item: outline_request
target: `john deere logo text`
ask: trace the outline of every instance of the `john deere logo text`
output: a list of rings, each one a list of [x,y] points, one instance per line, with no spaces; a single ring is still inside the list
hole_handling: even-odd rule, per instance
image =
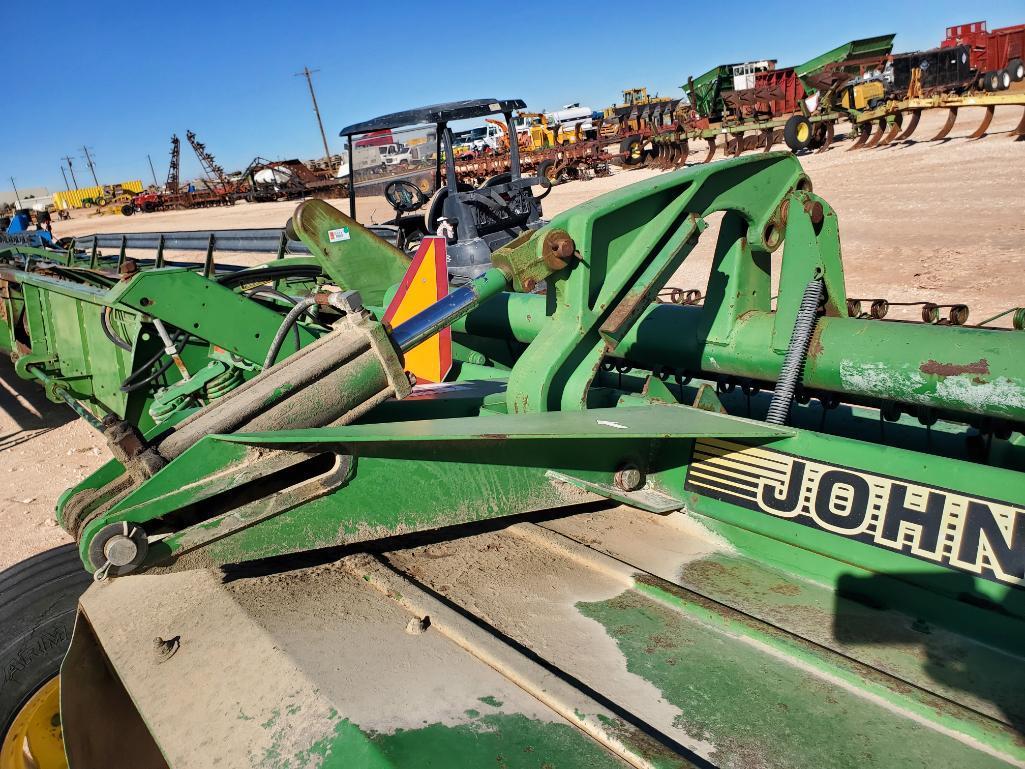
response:
[[[1025,509],[1004,502],[961,494],[950,490],[882,476],[784,454],[777,451],[710,439],[697,442],[685,485],[688,490],[750,509],[969,572],[993,581],[1018,585],[1025,584]]]

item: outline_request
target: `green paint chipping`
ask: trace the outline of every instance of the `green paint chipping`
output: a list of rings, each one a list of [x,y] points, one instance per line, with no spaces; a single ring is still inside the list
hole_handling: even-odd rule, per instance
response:
[[[484,697],[479,698],[479,701],[485,704],[495,708],[501,708],[504,703],[493,696],[489,695]]]
[[[461,767],[476,769],[558,769],[581,767],[592,769],[621,769],[625,765],[574,727],[565,723],[547,723],[530,719],[520,714],[495,714],[481,717],[467,724],[448,726],[437,723],[415,730],[399,730],[391,734],[365,733],[348,719],[337,722],[334,734],[287,761],[275,760],[263,765],[269,769],[299,769],[303,768],[338,769],[358,766],[364,769],[403,767],[450,769]]]
[[[576,604],[583,615],[602,623],[623,654],[630,672],[655,684],[666,700],[683,711],[672,725],[690,738],[714,745],[708,759],[724,769],[746,769],[750,767],[883,768],[898,767],[949,769],[1005,767],[1010,765],[827,681],[712,626],[705,625],[631,590],[607,601]]]

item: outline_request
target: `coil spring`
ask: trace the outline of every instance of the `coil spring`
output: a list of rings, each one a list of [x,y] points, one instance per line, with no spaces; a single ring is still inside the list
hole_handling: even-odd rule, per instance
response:
[[[1017,308],[1012,316],[1012,321],[1013,327],[1017,330],[1025,330],[1025,307],[1021,308]]]
[[[223,396],[243,383],[243,377],[242,372],[238,367],[231,366],[221,373],[212,379],[205,385],[204,392],[205,397],[209,401],[215,400]]]
[[[766,421],[771,424],[785,424],[789,414],[794,393],[801,377],[824,288],[824,282],[820,277],[809,282],[805,289],[795,322],[793,332],[767,414]]]
[[[149,407],[149,413],[151,417],[156,424],[161,424],[176,412],[183,408],[191,397],[187,395],[183,395],[168,401],[155,400]]]

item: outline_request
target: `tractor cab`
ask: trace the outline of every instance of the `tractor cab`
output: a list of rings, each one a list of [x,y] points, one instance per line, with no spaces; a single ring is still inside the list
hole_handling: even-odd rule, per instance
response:
[[[513,112],[526,106],[522,100],[477,99],[440,104],[390,114],[344,127],[340,135],[346,138],[349,158],[356,158],[369,141],[379,141],[388,136],[387,143],[408,145],[417,141],[421,149],[403,165],[372,162],[358,169],[358,162],[348,163],[349,215],[356,219],[356,189],[361,186],[369,193],[382,192],[395,213],[393,222],[411,245],[417,234],[447,236],[450,280],[458,283],[474,278],[491,266],[491,253],[524,232],[542,225],[540,201],[530,188],[541,183],[538,178],[521,176],[518,143],[505,141],[492,148],[489,155],[505,156],[504,170],[493,175],[476,188],[459,181],[457,142],[453,124],[465,121],[484,122],[488,127],[502,121],[505,136],[514,135]]]

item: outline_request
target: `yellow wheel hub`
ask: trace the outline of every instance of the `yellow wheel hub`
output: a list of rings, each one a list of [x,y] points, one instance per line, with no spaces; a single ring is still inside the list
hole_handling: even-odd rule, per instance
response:
[[[40,688],[19,711],[6,734],[0,735],[0,769],[67,769],[68,765],[65,756],[60,719],[60,690],[59,677],[54,677]]]
[[[809,139],[811,130],[809,124],[803,122],[798,125],[796,133],[798,140],[803,143]]]

